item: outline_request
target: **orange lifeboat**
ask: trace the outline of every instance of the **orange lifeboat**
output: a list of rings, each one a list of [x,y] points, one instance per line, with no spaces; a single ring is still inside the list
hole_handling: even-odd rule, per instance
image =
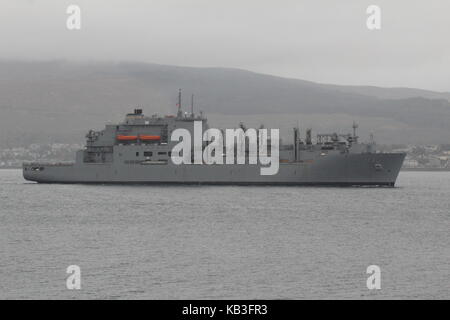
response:
[[[161,137],[160,136],[152,135],[140,135],[139,138],[140,140],[145,141],[157,141],[161,139]]]
[[[132,136],[118,135],[117,138],[117,140],[122,141],[129,141],[136,140],[137,138],[137,136]]]

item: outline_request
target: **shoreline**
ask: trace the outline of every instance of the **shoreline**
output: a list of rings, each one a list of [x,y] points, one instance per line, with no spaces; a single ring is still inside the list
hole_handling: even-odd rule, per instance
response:
[[[420,172],[450,172],[450,168],[402,168],[400,171]]]
[[[450,168],[403,168],[399,171],[402,172],[402,171],[409,172],[450,172]],[[22,170],[22,167],[0,167],[0,170]]]

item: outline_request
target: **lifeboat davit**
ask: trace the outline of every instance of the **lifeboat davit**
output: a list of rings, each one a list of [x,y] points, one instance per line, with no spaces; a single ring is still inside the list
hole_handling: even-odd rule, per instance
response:
[[[137,140],[137,136],[132,136],[118,135],[117,138],[117,140],[122,141],[130,141]]]
[[[161,139],[161,137],[156,135],[140,135],[139,138],[140,140],[145,141],[157,141]]]

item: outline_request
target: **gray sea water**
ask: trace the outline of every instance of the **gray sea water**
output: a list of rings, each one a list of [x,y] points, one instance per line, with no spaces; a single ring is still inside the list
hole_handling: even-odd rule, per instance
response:
[[[403,298],[450,299],[450,172],[401,172],[396,188],[239,187],[235,186],[150,186],[43,185],[23,181],[20,170],[0,170],[0,298],[7,299],[118,299],[325,299],[398,299]],[[67,290],[66,285],[66,267],[75,264],[81,267],[82,290]],[[368,290],[366,268],[374,264],[381,268],[381,290]]]

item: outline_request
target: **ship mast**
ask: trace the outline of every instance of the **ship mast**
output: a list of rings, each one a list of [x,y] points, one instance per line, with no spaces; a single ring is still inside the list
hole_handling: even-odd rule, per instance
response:
[[[178,105],[177,103],[178,108],[177,117],[180,118],[182,117],[181,102],[181,89],[179,89],[178,98]]]
[[[294,130],[294,161],[298,161],[298,133],[299,131],[298,127],[294,127],[293,132]]]
[[[358,137],[356,135],[356,129],[358,128],[358,124],[354,121],[353,122],[353,127],[352,125],[353,131],[353,140],[356,144],[357,142]]]

